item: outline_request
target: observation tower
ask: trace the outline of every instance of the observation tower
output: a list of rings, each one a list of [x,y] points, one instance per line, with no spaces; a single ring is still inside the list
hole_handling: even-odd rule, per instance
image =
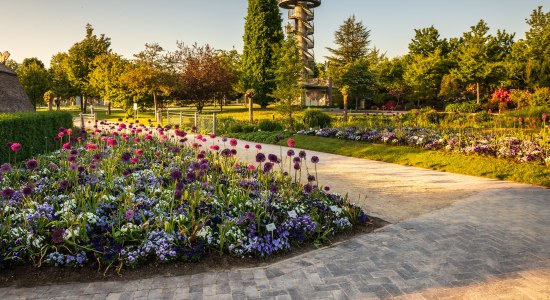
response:
[[[314,46],[314,40],[313,36],[314,32],[314,8],[315,8],[321,5],[321,0],[278,0],[279,6],[280,7],[288,10],[288,18],[290,22],[288,29],[290,31],[296,35],[298,45],[302,59],[304,62],[304,77],[312,76],[314,74],[312,66],[315,63],[313,50]]]

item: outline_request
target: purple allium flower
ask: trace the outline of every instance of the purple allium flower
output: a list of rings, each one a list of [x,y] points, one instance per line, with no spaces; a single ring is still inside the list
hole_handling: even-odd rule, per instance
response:
[[[313,187],[309,184],[305,184],[307,185],[304,185],[304,192],[308,194],[312,192],[313,191]]]
[[[130,153],[126,152],[122,154],[121,159],[124,162],[129,162],[132,157]]]
[[[180,181],[178,182],[177,182],[175,186],[176,190],[183,190],[184,186],[184,183]]]
[[[261,163],[265,161],[266,159],[265,155],[262,153],[257,153],[256,158],[256,162]]]
[[[127,176],[131,174],[131,170],[127,169],[123,170],[122,174],[123,176]]]
[[[73,155],[77,155],[78,154],[78,150],[74,149],[70,151],[70,154]]]
[[[5,163],[0,166],[0,173],[7,173],[11,171],[12,170],[12,166],[8,163]]]
[[[210,166],[208,162],[201,162],[200,166],[200,170],[206,171],[209,170]]]
[[[288,176],[289,174],[286,170],[284,173],[283,171],[283,176]]]
[[[264,172],[266,173],[270,172],[273,168],[273,163],[269,162],[268,162],[264,164]]]
[[[90,170],[96,170],[97,169],[97,165],[93,163],[89,165]]]
[[[197,159],[204,159],[205,158],[205,154],[201,152],[202,153],[198,153],[197,155]]]
[[[269,186],[269,188],[270,192],[275,193],[277,193],[279,189],[278,188],[275,184],[273,184]]]
[[[305,159],[306,157],[306,152],[303,150],[299,151],[299,154],[298,154],[300,158]]]
[[[287,156],[291,157],[295,155],[295,154],[294,150],[291,149],[287,151]]]
[[[256,216],[254,212],[247,212],[246,214],[246,218],[250,220],[254,220],[256,217]]]
[[[278,159],[277,155],[273,154],[269,154],[268,156],[268,160],[273,163],[275,163],[279,160]]]
[[[300,157],[294,157],[293,160],[294,163],[300,163],[301,161]]]
[[[324,189],[326,192],[330,191],[330,187],[329,186],[325,186]]]
[[[68,156],[67,160],[70,162],[75,162],[76,161],[76,157],[72,155]]]
[[[59,186],[60,190],[64,190],[68,188],[69,184],[69,181],[65,180],[63,180],[59,182]]]
[[[182,172],[177,169],[173,170],[170,174],[170,177],[174,180],[180,180],[183,176]]]
[[[93,160],[96,161],[101,161],[102,157],[103,156],[99,153],[97,153],[93,155]]]
[[[232,156],[233,154],[233,156],[237,154],[237,150],[235,149],[231,149],[230,152]]]
[[[132,209],[128,209],[125,214],[125,218],[129,220],[133,219],[133,218],[135,214],[133,210]]]
[[[227,148],[226,148],[222,150],[220,154],[221,154],[222,157],[230,157],[231,155],[231,150]]]
[[[29,196],[32,194],[33,190],[34,189],[30,186],[25,186],[22,190],[23,195],[28,197]]]
[[[186,176],[186,178],[187,180],[192,182],[192,181],[196,180],[196,174],[193,172],[188,172]]]
[[[38,162],[36,160],[32,159],[26,162],[26,166],[28,170],[35,170],[38,166]]]
[[[65,239],[64,236],[65,230],[57,227],[53,229],[51,237],[53,243],[55,244],[59,244],[63,243]]]
[[[9,188],[5,188],[1,193],[2,197],[6,198],[10,198],[14,196],[15,192],[15,191]]]
[[[311,158],[311,162],[315,164],[319,162],[319,157],[317,156],[312,156]]]
[[[181,199],[183,194],[181,190],[177,190],[177,188],[174,193],[174,198],[175,200],[179,200]]]
[[[78,170],[79,173],[81,173],[85,171],[85,167],[83,166],[78,166],[77,170]]]
[[[308,182],[312,182],[315,181],[315,176],[311,175],[308,175],[307,178]]]
[[[74,163],[72,163],[69,165],[69,169],[75,171],[73,170],[78,170],[78,165]]]
[[[296,170],[300,170],[301,167],[299,163],[294,163],[293,169],[294,168]]]
[[[48,164],[48,168],[51,170],[57,170],[59,168],[55,163],[51,162]]]

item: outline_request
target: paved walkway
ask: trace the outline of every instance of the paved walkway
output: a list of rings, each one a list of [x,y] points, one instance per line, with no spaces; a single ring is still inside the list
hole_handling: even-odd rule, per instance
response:
[[[366,299],[391,298],[416,299],[550,299],[550,190],[532,186],[399,166],[326,154],[318,154],[327,168],[319,168],[319,177],[336,190],[350,190],[369,195],[369,187],[392,189],[385,195],[406,194],[397,200],[407,201],[407,194],[412,195],[412,202],[423,194],[434,199],[438,193],[445,201],[410,218],[391,209],[386,212],[383,207],[374,207],[381,217],[400,221],[375,232],[264,267],[173,277],[161,277],[125,282],[103,282],[66,284],[29,288],[0,288],[0,299],[54,298],[67,299]],[[263,145],[265,153],[279,153],[279,147]]]

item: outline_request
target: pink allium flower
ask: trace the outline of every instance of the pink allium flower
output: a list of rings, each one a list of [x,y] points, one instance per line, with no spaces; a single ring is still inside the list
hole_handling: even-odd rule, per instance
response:
[[[68,128],[70,129],[67,129],[67,133],[68,135],[72,135],[72,129]]]
[[[199,135],[196,135],[196,139],[201,140],[202,140],[203,136],[201,134],[197,134]]]
[[[136,155],[139,156],[143,155],[143,150],[139,149],[136,150]]]
[[[133,159],[132,157],[131,163],[133,164],[137,164],[139,161],[140,160],[136,157],[134,157]]]
[[[215,134],[211,134],[208,136],[212,139],[213,139],[217,136]]]
[[[263,147],[259,144],[256,144],[255,147],[256,149],[261,150],[262,148]]]
[[[218,151],[219,150],[219,146],[217,145],[212,145],[211,144],[210,149],[214,151]]]
[[[10,147],[13,152],[19,152],[21,150],[22,146],[20,143],[13,143]]]
[[[145,139],[149,141],[152,140],[152,135],[151,134],[147,134],[145,137]]]
[[[287,141],[288,148],[289,147],[295,147],[295,140],[291,138],[290,137]]]
[[[245,149],[249,149],[251,147],[247,144],[245,144],[244,147]]]
[[[230,146],[234,147],[237,146],[237,140],[233,138],[229,140],[229,142]]]
[[[87,143],[86,146],[86,148],[89,152],[90,150],[94,150],[98,149],[98,145],[96,144],[91,143]]]
[[[60,138],[63,138],[65,134],[63,133],[65,132],[59,132],[57,136]]]
[[[139,143],[141,139],[139,137],[135,137],[137,138],[134,138],[134,142],[137,143]]]
[[[251,165],[248,166],[248,169],[252,171],[253,170],[255,169],[255,166],[251,164]]]
[[[72,143],[69,142],[65,143],[62,145],[62,149],[67,150],[71,149],[71,144]]]
[[[168,139],[167,136],[163,135],[162,134],[159,140],[160,143],[163,143]]]
[[[115,147],[117,144],[116,139],[111,137],[109,138],[107,138],[107,144],[111,147]]]

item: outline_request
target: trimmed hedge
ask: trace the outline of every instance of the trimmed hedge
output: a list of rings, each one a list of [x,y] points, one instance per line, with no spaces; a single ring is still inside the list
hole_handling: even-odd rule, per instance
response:
[[[72,127],[73,123],[71,114],[67,112],[59,112],[39,112],[4,114],[0,114],[0,163],[7,162],[11,159],[13,163],[14,156],[10,149],[7,145],[13,143],[20,143],[23,147],[16,155],[17,162],[26,159],[35,155],[49,151],[60,147],[54,143],[54,138],[57,134],[60,127],[67,128]]]

